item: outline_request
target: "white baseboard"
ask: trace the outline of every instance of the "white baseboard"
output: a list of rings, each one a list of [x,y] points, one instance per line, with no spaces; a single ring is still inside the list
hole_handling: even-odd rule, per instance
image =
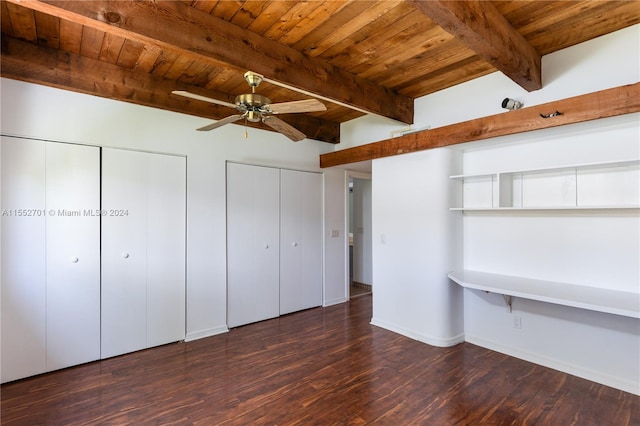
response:
[[[463,333],[450,337],[445,338],[427,335],[411,330],[406,329],[389,323],[372,318],[371,324],[405,336],[430,345],[440,347],[450,347],[465,341],[465,337]]]
[[[186,334],[185,341],[187,342],[204,338],[228,332],[229,330],[227,326],[220,326],[214,328],[196,331],[194,332],[190,332]]]
[[[347,302],[348,300],[348,299],[344,297],[339,297],[341,298],[338,298],[330,300],[324,302],[323,307],[326,307],[338,304]]]
[[[470,343],[527,361],[598,383],[640,396],[640,382],[621,377],[612,376],[607,374],[586,368],[557,359],[548,357],[542,354],[527,351],[514,347],[504,345],[499,343],[474,336],[466,335],[465,340]]]

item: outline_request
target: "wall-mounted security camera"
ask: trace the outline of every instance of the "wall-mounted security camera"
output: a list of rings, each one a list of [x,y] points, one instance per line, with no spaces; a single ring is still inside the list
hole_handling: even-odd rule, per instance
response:
[[[522,103],[516,100],[509,98],[505,98],[502,102],[502,108],[504,108],[510,110],[514,110],[518,109],[522,107]]]

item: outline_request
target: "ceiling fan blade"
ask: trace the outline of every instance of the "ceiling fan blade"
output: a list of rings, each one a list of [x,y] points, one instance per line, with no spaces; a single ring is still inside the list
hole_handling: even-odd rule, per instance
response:
[[[269,105],[269,109],[274,113],[278,114],[287,113],[298,113],[305,112],[326,111],[326,106],[321,102],[315,99],[306,99],[308,100],[303,100],[279,103]]]
[[[181,90],[175,90],[170,93],[177,95],[186,97],[202,101],[216,104],[236,109],[236,105],[228,102],[215,99]]]
[[[305,134],[290,125],[278,118],[273,116],[266,116],[262,118],[262,122],[279,132],[286,136],[290,139],[295,142],[303,140],[306,136]]]
[[[197,129],[199,131],[209,131],[227,124],[232,123],[244,117],[244,114],[239,114],[237,115],[232,115],[211,124],[202,127]]]

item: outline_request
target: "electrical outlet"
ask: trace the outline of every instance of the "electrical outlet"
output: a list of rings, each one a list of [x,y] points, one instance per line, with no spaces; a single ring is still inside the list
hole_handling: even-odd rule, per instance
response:
[[[522,318],[519,316],[513,316],[513,328],[518,329],[522,329]]]

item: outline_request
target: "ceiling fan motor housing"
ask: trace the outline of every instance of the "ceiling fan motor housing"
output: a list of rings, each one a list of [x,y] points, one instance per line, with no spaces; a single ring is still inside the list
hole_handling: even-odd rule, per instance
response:
[[[268,106],[271,102],[271,100],[265,96],[253,93],[249,94],[243,94],[236,97],[235,102],[239,110],[243,112],[248,112],[247,119],[250,121],[255,122],[260,121],[260,114],[270,112]]]

